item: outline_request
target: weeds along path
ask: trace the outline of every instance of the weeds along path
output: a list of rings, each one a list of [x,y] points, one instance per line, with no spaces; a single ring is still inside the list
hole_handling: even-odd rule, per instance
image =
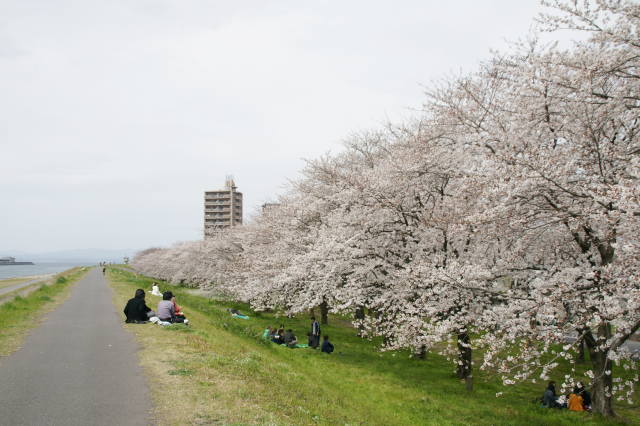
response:
[[[29,286],[45,281],[54,274],[48,274],[50,275],[43,276],[33,279],[19,282],[15,284],[9,285],[4,287],[0,287],[0,296],[4,295]]]
[[[149,415],[151,408],[148,387],[138,364],[137,347],[133,337],[123,329],[120,318],[112,303],[112,293],[98,269],[93,269],[79,282],[74,286],[68,299],[54,311],[26,338],[22,348],[0,361],[0,406],[2,410],[0,423],[18,425],[139,425],[154,423]]]

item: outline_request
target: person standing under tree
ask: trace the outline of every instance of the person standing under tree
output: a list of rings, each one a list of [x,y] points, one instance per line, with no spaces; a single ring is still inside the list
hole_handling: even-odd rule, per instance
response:
[[[312,321],[310,337],[310,346],[315,349],[317,349],[320,343],[320,334],[321,336],[320,324],[316,321],[315,317],[310,318]]]

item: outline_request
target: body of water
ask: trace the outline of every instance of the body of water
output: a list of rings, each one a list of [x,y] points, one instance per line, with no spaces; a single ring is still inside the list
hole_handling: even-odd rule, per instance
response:
[[[53,262],[40,262],[33,265],[0,265],[0,279],[30,276],[56,273],[61,272],[76,266],[90,266],[94,264],[81,262],[77,263]]]

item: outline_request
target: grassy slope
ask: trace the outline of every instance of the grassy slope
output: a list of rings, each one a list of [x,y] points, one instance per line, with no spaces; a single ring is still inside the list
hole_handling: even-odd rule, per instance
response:
[[[79,280],[86,272],[86,268],[74,268],[59,274],[52,278],[54,284],[42,286],[25,297],[17,296],[7,303],[0,305],[0,356],[5,356],[18,348],[28,330],[38,325],[39,321],[45,313],[51,310],[67,297],[71,285]]]
[[[577,422],[619,425],[620,421],[607,421],[591,414],[543,409],[531,401],[542,393],[544,384],[504,388],[496,380],[480,372],[476,378],[476,389],[469,395],[454,377],[452,365],[441,357],[431,354],[423,361],[410,359],[407,352],[378,353],[375,344],[355,337],[354,330],[344,325],[323,326],[323,332],[330,335],[338,353],[327,355],[308,349],[292,350],[261,341],[259,335],[266,325],[284,324],[303,337],[309,325],[307,318],[275,318],[273,314],[252,313],[249,321],[231,318],[224,309],[232,306],[248,313],[247,306],[219,302],[188,294],[185,289],[171,287],[192,323],[191,327],[175,326],[164,328],[153,325],[126,325],[135,333],[142,344],[141,361],[152,381],[159,418],[170,424],[246,423],[259,424],[398,424],[573,424]],[[116,291],[114,301],[121,307],[137,288],[149,289],[152,280],[123,271],[110,270],[109,276]],[[619,414],[640,422],[637,406],[619,408]],[[148,305],[154,308],[159,298],[148,296]],[[494,396],[500,391],[505,393],[500,399]],[[174,389],[175,393],[161,390]],[[160,283],[162,290],[168,285]]]
[[[12,278],[1,280],[0,281],[0,289],[3,288],[22,283],[33,279],[33,277],[20,277],[18,278]]]

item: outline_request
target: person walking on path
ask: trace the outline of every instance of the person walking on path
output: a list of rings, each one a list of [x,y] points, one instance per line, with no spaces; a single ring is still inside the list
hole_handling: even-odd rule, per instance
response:
[[[317,349],[320,343],[320,336],[321,334],[320,325],[316,320],[314,316],[310,319],[312,320],[310,336],[310,346],[315,349]]]

